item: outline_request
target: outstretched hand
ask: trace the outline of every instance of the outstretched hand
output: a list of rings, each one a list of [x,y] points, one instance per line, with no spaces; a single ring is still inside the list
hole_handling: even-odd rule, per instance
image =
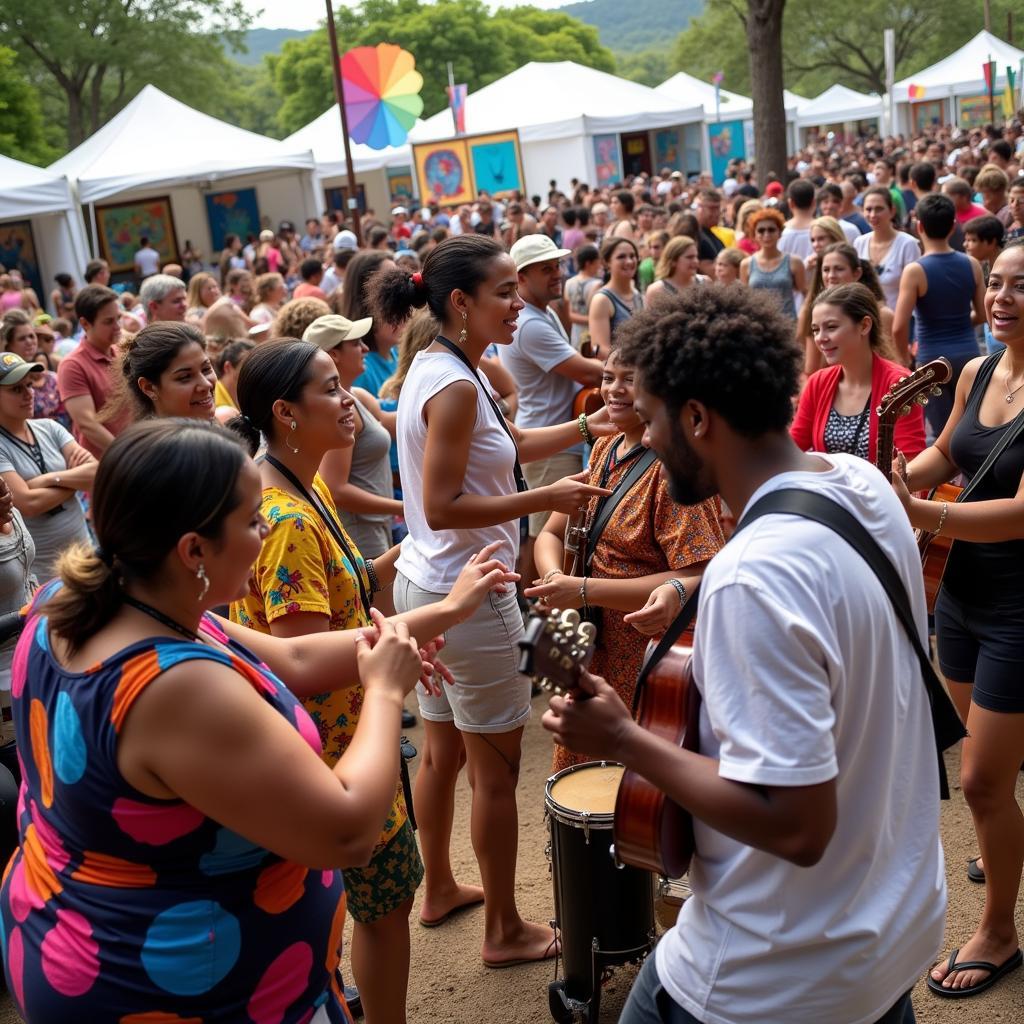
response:
[[[496,541],[474,554],[460,573],[446,599],[454,606],[462,622],[473,614],[490,592],[505,593],[509,584],[514,585],[520,578],[519,574],[511,571],[505,563],[491,557],[502,544]]]

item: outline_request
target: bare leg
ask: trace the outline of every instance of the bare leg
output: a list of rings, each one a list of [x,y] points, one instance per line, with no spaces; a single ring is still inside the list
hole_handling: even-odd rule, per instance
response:
[[[424,720],[425,740],[414,789],[414,804],[417,820],[421,853],[425,868],[424,898],[420,910],[420,921],[429,924],[438,923],[455,909],[482,901],[483,889],[478,886],[460,885],[454,878],[450,858],[450,841],[453,823],[455,786],[458,774],[466,760],[462,736],[452,723]]]
[[[501,965],[510,962],[542,959],[555,953],[554,933],[549,926],[524,921],[518,911],[515,899],[515,881],[518,844],[518,817],[516,797],[523,727],[507,733],[493,734],[464,733],[470,780],[473,793],[471,835],[482,877],[485,896],[485,931],[482,953],[485,963]]]
[[[363,1006],[366,1024],[405,1024],[410,960],[410,945],[408,920],[413,901],[411,897],[391,913],[372,923],[354,922],[351,955],[352,968]]]
[[[962,946],[957,959],[961,962],[978,960],[1001,964],[1017,950],[1018,944],[1014,913],[1024,862],[1024,819],[1015,798],[1015,783],[1024,753],[1024,714],[993,712],[972,704],[968,720],[969,736],[963,743],[961,779],[965,797],[971,810],[984,861],[986,877],[986,897],[981,921],[974,935]],[[953,975],[947,988],[973,987],[990,976],[987,971],[964,971]],[[931,972],[935,981],[942,981],[947,974],[944,962]]]

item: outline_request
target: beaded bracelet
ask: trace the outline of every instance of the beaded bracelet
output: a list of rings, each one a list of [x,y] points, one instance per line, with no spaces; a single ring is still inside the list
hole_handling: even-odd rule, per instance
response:
[[[948,503],[943,501],[940,513],[939,522],[934,534],[936,537],[940,534],[944,526],[948,512]]]
[[[366,573],[370,586],[371,594],[379,592],[381,587],[371,559],[365,559],[364,562]]]
[[[587,421],[587,417],[586,413],[581,413],[578,418],[578,428],[585,442],[590,445],[594,445],[596,439],[590,431]]]
[[[684,584],[680,580],[673,578],[665,582],[675,589],[678,595],[681,607],[685,604],[687,597],[687,592]]]

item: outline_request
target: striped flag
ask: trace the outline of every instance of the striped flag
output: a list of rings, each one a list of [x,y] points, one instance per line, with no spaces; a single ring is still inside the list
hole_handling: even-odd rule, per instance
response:
[[[456,84],[446,87],[446,89],[455,124],[456,134],[466,134],[466,104],[468,93],[468,84]]]
[[[926,91],[924,86],[913,84],[908,85],[908,99],[913,100],[923,99]]]

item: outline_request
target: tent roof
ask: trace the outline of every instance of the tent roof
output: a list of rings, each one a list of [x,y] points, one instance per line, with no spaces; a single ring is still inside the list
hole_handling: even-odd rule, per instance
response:
[[[50,170],[77,182],[80,202],[89,204],[136,188],[188,184],[284,169],[313,169],[313,158],[311,152],[289,152],[277,141],[242,129],[201,113],[148,84],[124,109],[96,133],[51,166]]]
[[[1024,51],[1012,46],[989,32],[982,30],[958,50],[931,66],[905,78],[895,84],[894,88],[897,102],[909,102],[908,88],[912,85],[922,86],[925,90],[922,100],[986,92],[983,64],[991,59],[997,63],[997,78],[1005,82],[1006,65],[1018,70],[1024,57]]]
[[[24,218],[37,215],[67,211],[73,209],[74,205],[67,178],[49,170],[0,156],[0,179],[4,186],[0,190],[0,220]]]
[[[882,117],[883,101],[879,96],[859,93],[841,84],[835,84],[813,99],[805,101],[799,108],[797,121],[800,127],[808,127]]]
[[[689,105],[662,96],[649,87],[569,61],[544,63],[531,62],[469,95],[466,104],[466,130],[470,135],[518,128],[521,142],[546,141],[579,135],[661,128],[704,120],[703,110],[695,101]],[[419,142],[450,138],[453,134],[452,115],[445,108],[413,129],[409,139]]]
[[[705,119],[714,118],[716,113],[715,88],[714,84],[702,80],[683,72],[678,72],[653,90],[664,98],[673,99],[681,103],[699,103],[703,107]],[[748,118],[752,116],[752,99],[725,89],[721,89],[719,107],[723,119],[736,116]]]
[[[284,152],[301,152],[312,150],[318,174],[324,179],[347,174],[338,106],[335,102],[331,107],[313,121],[289,136],[279,144]],[[351,151],[355,172],[373,171],[379,168],[411,164],[411,150],[408,145],[375,150],[364,144],[350,141]],[[417,120],[417,126],[423,122]]]

